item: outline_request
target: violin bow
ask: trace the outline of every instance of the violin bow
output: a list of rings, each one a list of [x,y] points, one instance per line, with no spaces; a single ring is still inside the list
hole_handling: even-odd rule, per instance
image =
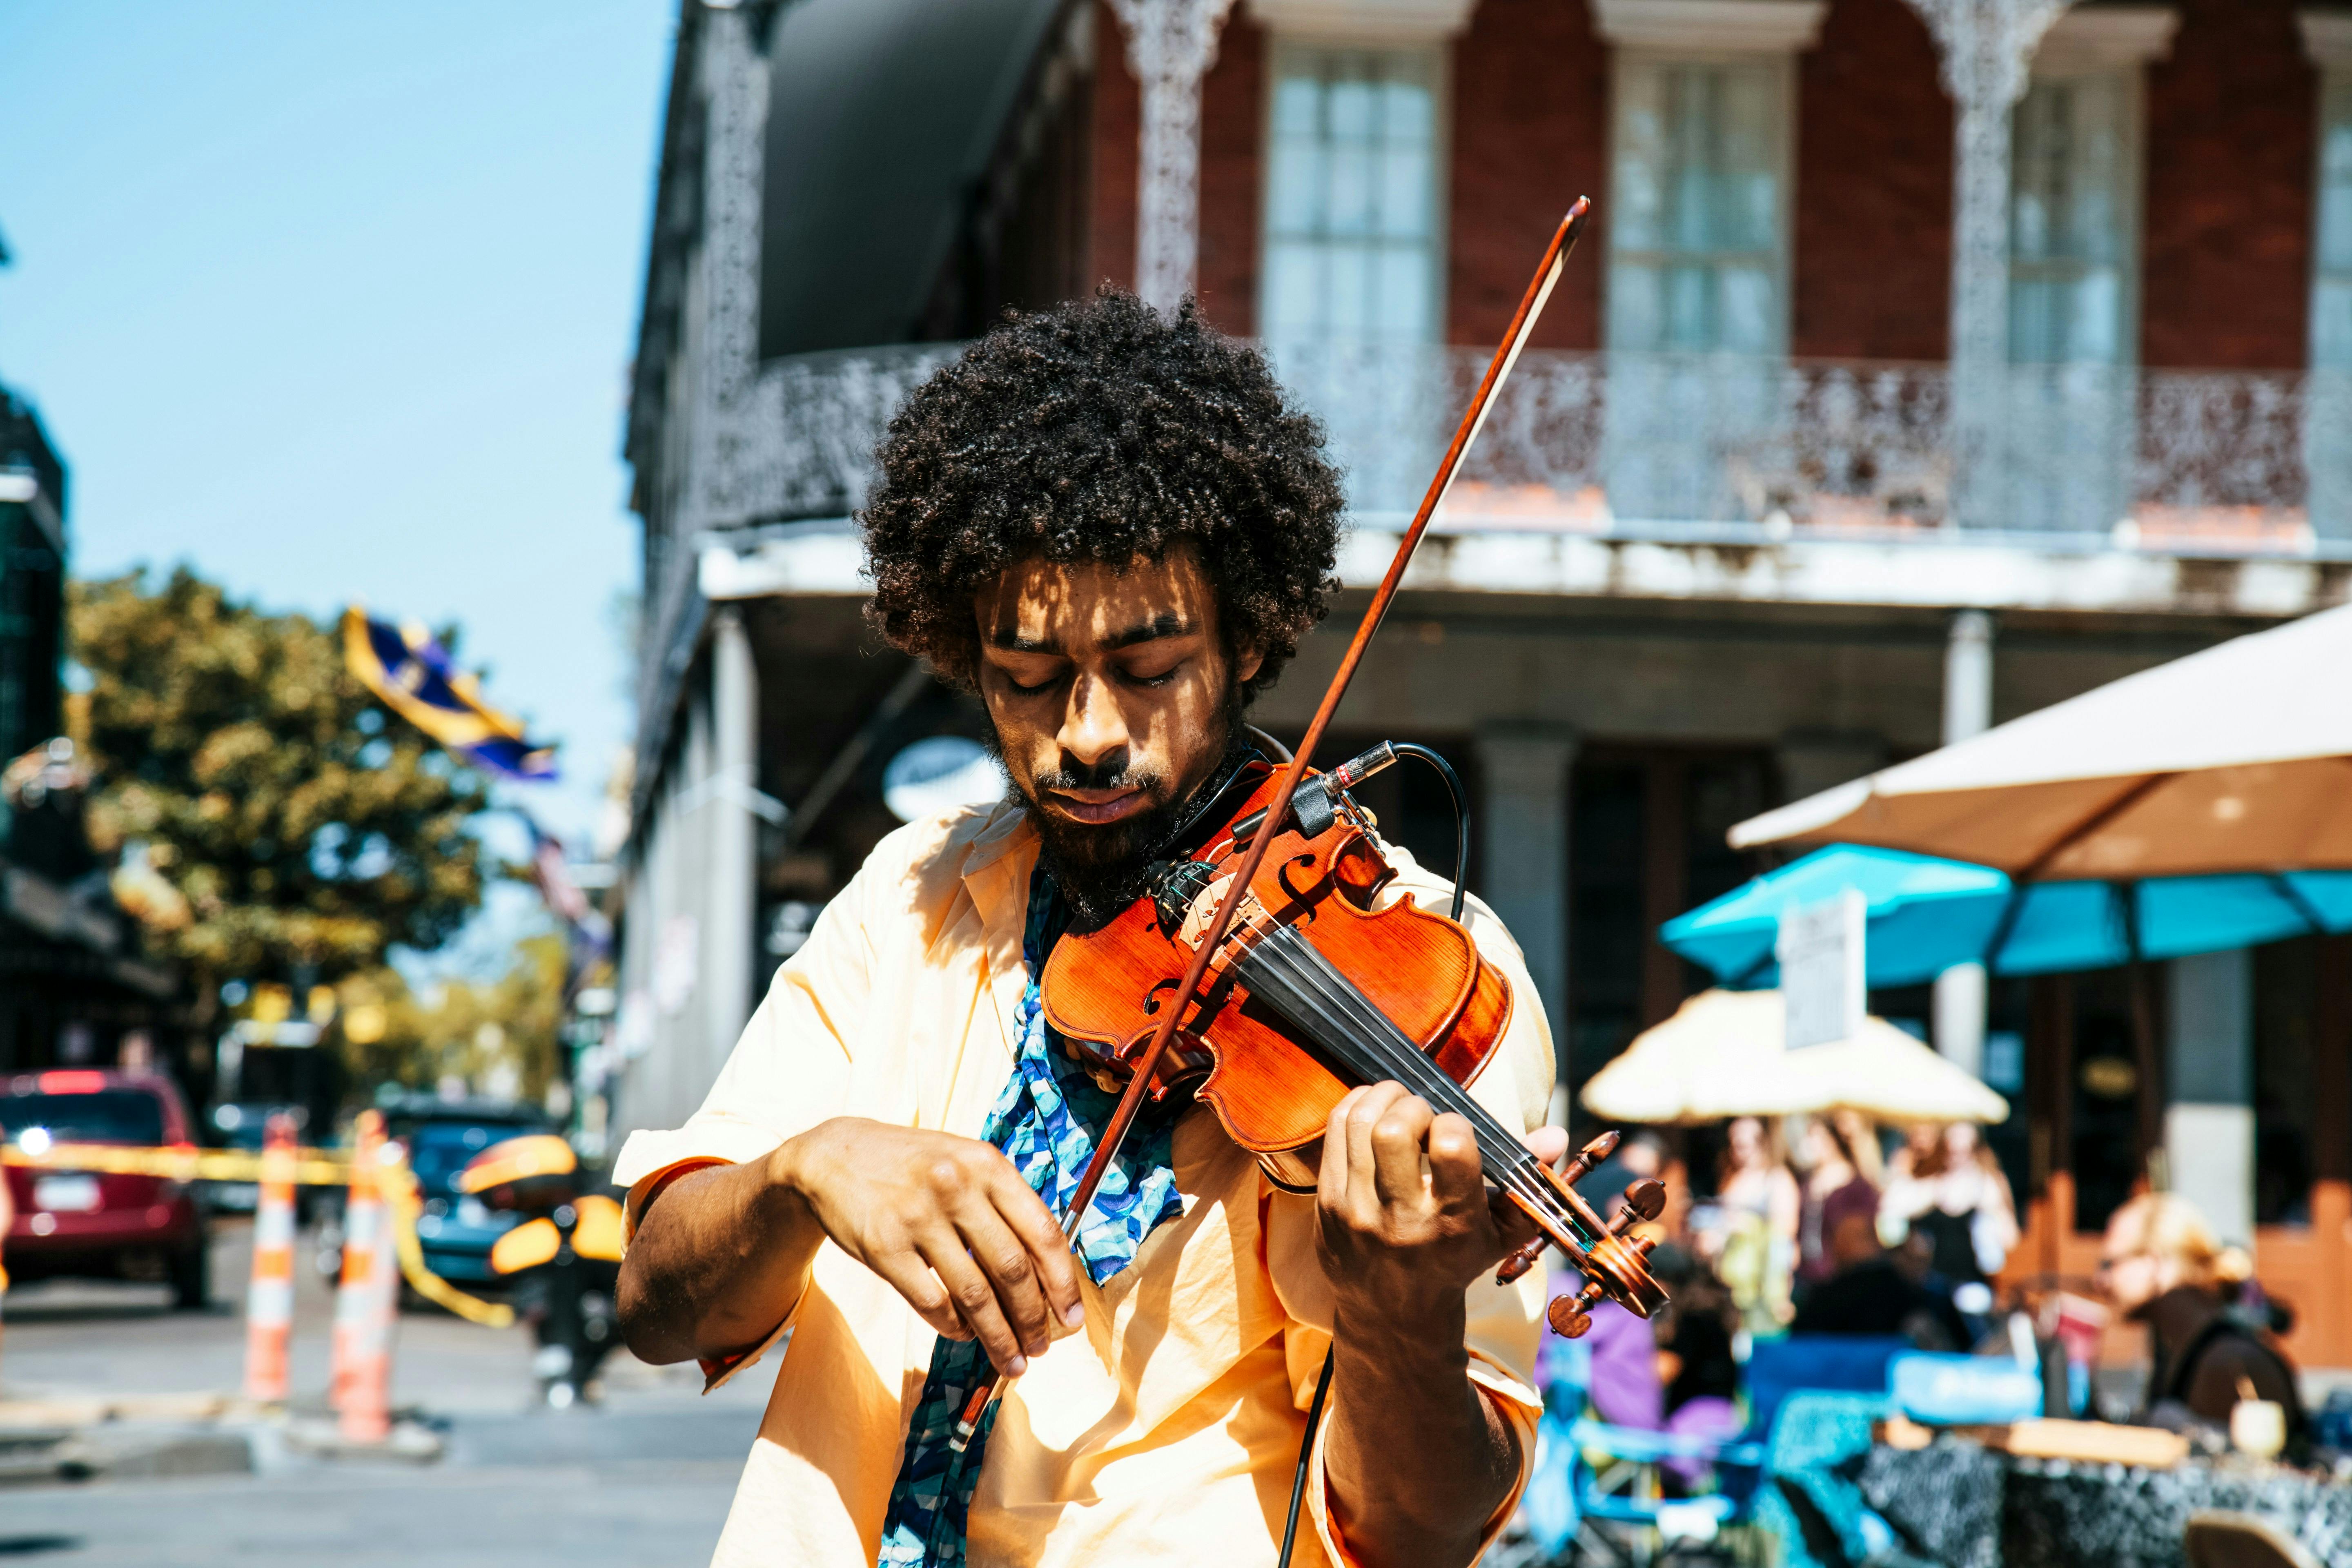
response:
[[[1413,555],[1536,325],[1591,213],[1591,198],[1579,196],[1553,235],[1444,456],[1294,755],[1280,773],[1265,809],[1265,830],[1255,834],[1230,884],[1100,1137],[1061,1223],[1066,1240],[1074,1242],[1095,1193],[1138,1112],[1182,1017],[1197,998],[1201,984],[1289,809],[1291,799],[1394,597]],[[1005,1380],[1002,1373],[976,1392],[959,1423],[950,1448],[960,1456],[989,1404],[1000,1394]]]

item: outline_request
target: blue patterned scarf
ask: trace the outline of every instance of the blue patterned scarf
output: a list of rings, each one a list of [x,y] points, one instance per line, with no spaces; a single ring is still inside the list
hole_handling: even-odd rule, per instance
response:
[[[1097,1085],[1045,1019],[1038,981],[1045,958],[1068,924],[1068,907],[1041,866],[1031,879],[1023,954],[1029,979],[1015,1018],[1020,1046],[1014,1066],[982,1129],[981,1138],[1003,1151],[1057,1216],[1065,1211],[1118,1098]],[[992,1406],[961,1456],[950,1447],[956,1424],[975,1390],[993,1378],[994,1371],[978,1342],[940,1339],[936,1345],[886,1514],[877,1568],[963,1568],[966,1521],[996,1410]],[[1079,1233],[1076,1251],[1098,1286],[1128,1266],[1150,1231],[1181,1210],[1171,1165],[1172,1112],[1147,1102],[1099,1185]]]

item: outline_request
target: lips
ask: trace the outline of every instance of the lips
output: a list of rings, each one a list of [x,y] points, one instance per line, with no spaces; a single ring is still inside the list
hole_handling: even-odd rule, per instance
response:
[[[1147,807],[1149,798],[1142,790],[1051,791],[1052,804],[1059,813],[1074,821],[1089,825],[1101,825],[1117,822]]]

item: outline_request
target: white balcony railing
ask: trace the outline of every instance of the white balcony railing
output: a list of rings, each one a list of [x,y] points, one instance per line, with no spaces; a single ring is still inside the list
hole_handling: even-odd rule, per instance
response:
[[[1441,518],[1441,526],[1635,533],[1695,526],[1734,533],[1899,536],[1944,528],[2074,536],[2080,542],[2210,553],[2352,553],[2352,375],[2146,371],[2092,365],[2015,366],[1996,422],[1964,443],[1955,433],[1948,372],[1936,364],[1629,355],[1532,351],[1523,355]],[[1385,346],[1286,350],[1276,357],[1285,383],[1324,420],[1356,513],[1368,521],[1411,513],[1486,360],[1483,350]],[[845,515],[864,500],[873,447],[900,398],[953,350],[923,344],[770,363],[760,378],[782,405],[775,448],[756,465],[759,512],[777,518]]]

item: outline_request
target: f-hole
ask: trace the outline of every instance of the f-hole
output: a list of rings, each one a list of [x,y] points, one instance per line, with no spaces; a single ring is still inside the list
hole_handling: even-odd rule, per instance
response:
[[[1310,890],[1295,886],[1292,879],[1294,872],[1301,867],[1313,867],[1318,858],[1312,852],[1296,856],[1286,861],[1277,873],[1277,880],[1295,905],[1300,909],[1299,924],[1312,923],[1317,910],[1310,900]]]
[[[1161,993],[1173,991],[1181,985],[1181,977],[1171,977],[1155,982],[1147,993],[1142,1010],[1146,1016],[1155,1016],[1160,1005],[1160,997]]]

